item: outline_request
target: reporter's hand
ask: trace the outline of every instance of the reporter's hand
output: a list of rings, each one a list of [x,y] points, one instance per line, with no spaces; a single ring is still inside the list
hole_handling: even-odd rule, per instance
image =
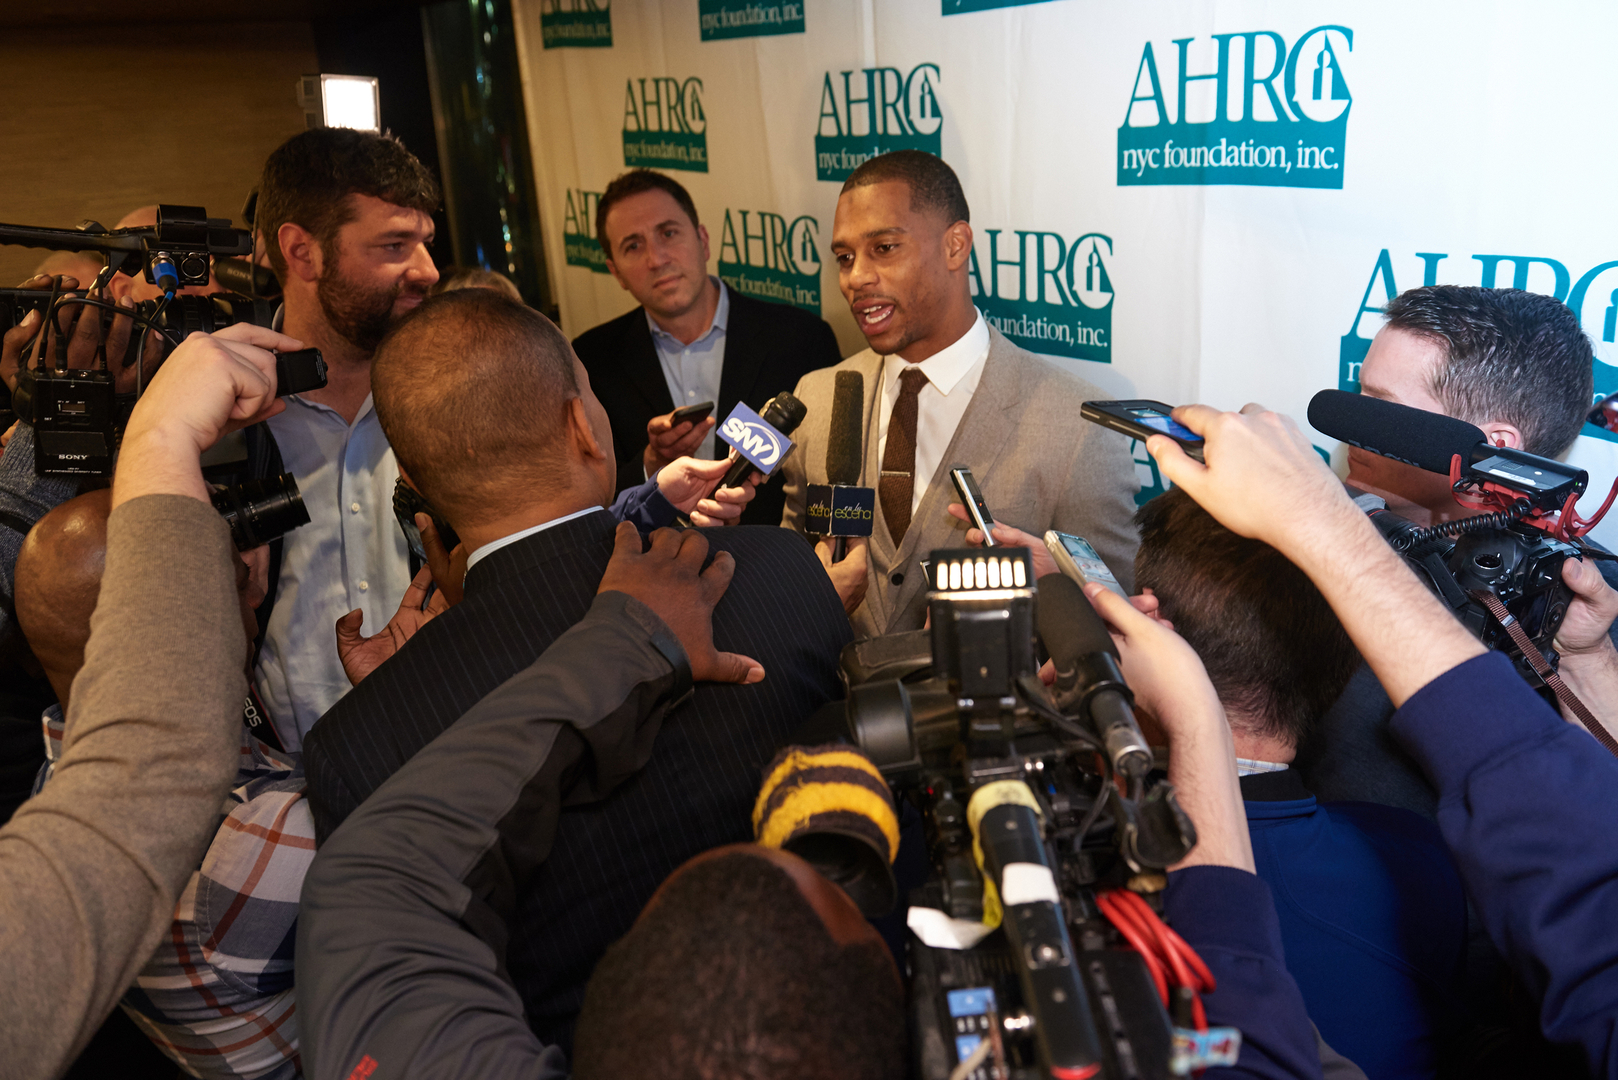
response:
[[[1201,404],[1175,408],[1173,417],[1205,439],[1204,464],[1190,459],[1176,441],[1160,434],[1148,438],[1146,446],[1172,484],[1186,488],[1189,495],[1223,525],[1242,536],[1261,540],[1292,558],[1300,547],[1319,541],[1344,522],[1365,517],[1352,502],[1340,482],[1290,418],[1250,403],[1239,413],[1223,413]]]
[[[355,686],[395,653],[428,622],[452,606],[443,589],[437,590],[423,610],[427,587],[434,581],[431,567],[423,567],[411,582],[396,613],[381,631],[369,637],[362,636],[363,611],[357,608],[338,619],[335,625],[337,651],[345,674]]]
[[[1001,522],[995,522],[992,528],[994,539],[999,544],[1009,546],[1026,546],[1030,551],[1035,579],[1060,571],[1045,545],[1043,539]],[[963,504],[953,502],[947,506],[948,513],[971,526],[972,521]],[[965,532],[965,542],[970,546],[982,546],[984,538],[981,530],[973,526]]]
[[[1171,870],[1194,865],[1220,865],[1256,872],[1240,788],[1232,736],[1221,704],[1199,657],[1184,640],[1161,622],[1099,584],[1091,583],[1083,591],[1112,630],[1125,679],[1135,696],[1137,709],[1149,713],[1167,737],[1170,750],[1170,774],[1182,807],[1196,826],[1199,841],[1191,853]]]
[[[713,485],[722,480],[732,464],[728,459],[706,460],[684,456],[663,467],[656,475],[659,491],[676,509],[688,515],[696,526],[705,527],[735,524],[747,505],[755,497],[757,484],[764,478],[755,469],[739,487],[713,490]]]
[[[200,455],[226,433],[270,417],[286,407],[276,396],[274,354],[268,350],[295,350],[302,347],[300,340],[243,322],[209,335],[193,333],[159,370],[131,413],[121,447],[113,485],[113,507],[145,494],[180,494],[208,501],[208,492],[200,471]]]
[[[453,550],[446,550],[442,539],[431,516],[424,513],[418,513],[413,517],[422,539],[429,567],[439,592],[444,595],[451,606],[460,602],[462,597],[469,553],[463,544],[457,544]]]
[[[869,579],[869,566],[868,537],[847,537],[847,550],[842,561],[833,562],[835,538],[823,537],[816,544],[815,551],[838,593],[846,614],[851,617],[863,601],[868,589]]]
[[[652,476],[681,457],[688,456],[696,451],[718,421],[711,415],[698,421],[686,421],[676,425],[672,413],[652,418],[647,425],[648,444],[643,455],[646,475]]]
[[[706,570],[701,569],[709,548],[708,540],[699,532],[659,529],[652,534],[649,549],[643,552],[639,533],[631,522],[621,522],[617,528],[613,553],[597,592],[620,591],[640,601],[660,617],[686,650],[693,680],[750,684],[759,682],[766,676],[760,662],[739,654],[717,652],[712,640],[712,613],[734,574],[734,557],[721,550]]]
[[[1606,582],[1596,561],[1568,558],[1563,565],[1563,578],[1575,594],[1565,617],[1555,636],[1554,646],[1564,659],[1608,651],[1613,647],[1609,632],[1614,621],[1618,616],[1618,594]]]

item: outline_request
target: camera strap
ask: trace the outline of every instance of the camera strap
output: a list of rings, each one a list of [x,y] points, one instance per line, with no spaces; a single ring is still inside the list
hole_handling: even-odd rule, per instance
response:
[[[1516,646],[1563,706],[1579,720],[1596,740],[1614,756],[1618,758],[1618,744],[1613,737],[1576,696],[1546,660],[1544,656],[1529,638],[1519,622],[1510,613],[1495,594],[1487,590],[1475,590],[1470,595],[1485,606],[1491,615],[1509,635]]]

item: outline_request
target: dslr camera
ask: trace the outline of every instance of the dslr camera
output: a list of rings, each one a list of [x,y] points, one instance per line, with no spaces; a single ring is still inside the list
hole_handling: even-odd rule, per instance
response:
[[[928,565],[930,629],[854,642],[842,658],[848,734],[884,775],[897,797],[912,802],[924,820],[932,873],[911,895],[908,952],[915,1074],[921,1078],[1167,1077],[1189,1066],[1173,1062],[1193,1024],[1188,1003],[1177,997],[1172,1020],[1141,954],[1132,950],[1105,913],[1109,892],[1125,890],[1153,905],[1167,882],[1163,871],[1190,851],[1196,835],[1167,781],[1151,777],[1152,755],[1139,735],[1109,633],[1075,584],[1057,574],[1035,583],[1027,548],[935,550]],[[1059,670],[1054,699],[1038,677],[1040,637]]]

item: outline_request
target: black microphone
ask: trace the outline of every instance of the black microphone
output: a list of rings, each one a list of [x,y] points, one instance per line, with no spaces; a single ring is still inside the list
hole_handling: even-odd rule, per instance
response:
[[[1102,742],[1116,772],[1134,780],[1145,776],[1154,759],[1133,714],[1132,696],[1118,666],[1116,648],[1104,623],[1076,583],[1062,574],[1049,574],[1038,580],[1037,619],[1039,634],[1055,666],[1057,678],[1053,690],[1058,705],[1066,711],[1080,711]]]
[[[864,388],[863,375],[854,371],[841,371],[835,377],[826,458],[827,484],[809,485],[806,495],[807,532],[838,538],[833,559],[841,560],[845,549],[845,536],[869,537],[874,527],[875,489],[858,486],[863,464]]]
[[[783,436],[790,436],[802,422],[807,413],[807,407],[789,391],[782,391],[768,402],[759,415],[768,424]],[[733,449],[730,455],[733,461],[732,467],[717,486],[723,488],[739,486],[756,468]]]
[[[1321,433],[1358,448],[1429,471],[1448,475],[1453,456],[1459,454],[1464,465],[1473,462],[1474,452],[1480,445],[1489,449],[1485,434],[1476,426],[1461,420],[1364,395],[1324,389],[1312,398],[1306,415],[1310,424]]]

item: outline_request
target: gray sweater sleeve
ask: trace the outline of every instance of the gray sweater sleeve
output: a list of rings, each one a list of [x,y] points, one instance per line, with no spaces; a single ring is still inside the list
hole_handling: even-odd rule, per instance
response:
[[[310,1080],[364,1075],[373,1080],[496,1076],[540,1080],[566,1076],[566,1062],[559,1048],[542,1046],[525,1021],[522,1003],[504,971],[505,934],[514,910],[514,882],[524,881],[549,852],[562,806],[601,797],[645,763],[664,715],[688,681],[685,653],[655,613],[623,593],[599,594],[586,618],[556,640],[536,662],[486,697],[376,790],[322,846],[303,884],[296,955],[303,1068]]]
[[[79,481],[73,478],[38,476],[34,468],[34,432],[28,423],[20,423],[0,459],[0,641],[11,628],[14,588],[14,568],[26,532],[47,512],[78,494]]]
[[[200,861],[237,765],[246,650],[227,528],[209,504],[184,496],[146,496],[116,508],[109,519],[105,571],[83,667],[74,682],[60,759],[50,786],[22,806],[0,833],[0,1028],[0,1073],[21,1076],[60,1075],[115,1005],[169,927],[179,892]]]

